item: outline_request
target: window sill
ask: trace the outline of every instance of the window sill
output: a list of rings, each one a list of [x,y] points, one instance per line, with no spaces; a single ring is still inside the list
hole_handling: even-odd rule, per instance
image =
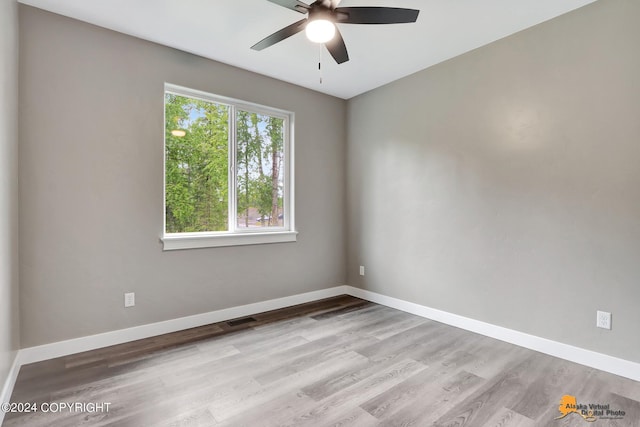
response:
[[[297,240],[297,231],[279,231],[277,232],[247,233],[225,234],[213,234],[199,233],[175,235],[169,235],[161,238],[164,251],[171,250],[177,250],[216,247],[251,245],[276,243],[293,242]]]

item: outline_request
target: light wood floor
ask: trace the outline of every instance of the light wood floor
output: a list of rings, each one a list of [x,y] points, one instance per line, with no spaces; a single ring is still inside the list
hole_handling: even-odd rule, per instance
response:
[[[109,412],[7,413],[3,427],[109,426],[251,426],[492,426],[515,427],[544,426],[640,426],[640,383],[612,375],[361,300],[345,296],[253,316],[257,320],[232,326],[222,323],[21,367],[11,402],[47,403],[52,402],[110,403]],[[557,421],[559,402],[563,395],[574,395],[580,404],[601,403],[626,412],[623,419],[588,422],[575,413]]]

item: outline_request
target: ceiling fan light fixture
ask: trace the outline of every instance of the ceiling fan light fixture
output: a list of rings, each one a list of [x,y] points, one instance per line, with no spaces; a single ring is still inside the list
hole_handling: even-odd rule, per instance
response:
[[[315,19],[308,22],[305,29],[306,35],[309,40],[315,43],[325,43],[333,39],[335,35],[336,31],[335,25],[331,21],[324,19]]]
[[[266,37],[251,47],[252,50],[260,51],[299,33],[305,31],[308,39],[313,42],[324,45],[338,65],[349,61],[349,57],[345,43],[335,23],[346,24],[399,24],[416,22],[420,11],[415,9],[376,6],[368,7],[338,7],[341,0],[316,0],[310,4],[297,0],[267,0],[270,2],[308,16],[287,26]]]

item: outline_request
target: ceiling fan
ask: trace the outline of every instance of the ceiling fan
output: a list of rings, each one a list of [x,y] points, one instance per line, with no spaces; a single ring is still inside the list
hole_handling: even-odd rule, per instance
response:
[[[337,7],[341,0],[317,0],[309,5],[296,0],[267,0],[271,2],[302,14],[307,14],[305,18],[286,27],[270,35],[250,48],[259,51],[271,46],[292,36],[304,30],[311,41],[324,44],[337,63],[341,64],[349,60],[347,49],[344,41],[335,24],[383,24],[412,23],[417,20],[419,10],[411,9],[384,7]]]

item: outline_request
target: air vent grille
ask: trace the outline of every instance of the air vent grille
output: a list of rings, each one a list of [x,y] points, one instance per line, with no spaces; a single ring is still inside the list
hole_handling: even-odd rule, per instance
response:
[[[258,320],[253,317],[243,317],[245,318],[241,318],[229,321],[226,322],[228,326],[236,326],[240,325],[257,321]]]

